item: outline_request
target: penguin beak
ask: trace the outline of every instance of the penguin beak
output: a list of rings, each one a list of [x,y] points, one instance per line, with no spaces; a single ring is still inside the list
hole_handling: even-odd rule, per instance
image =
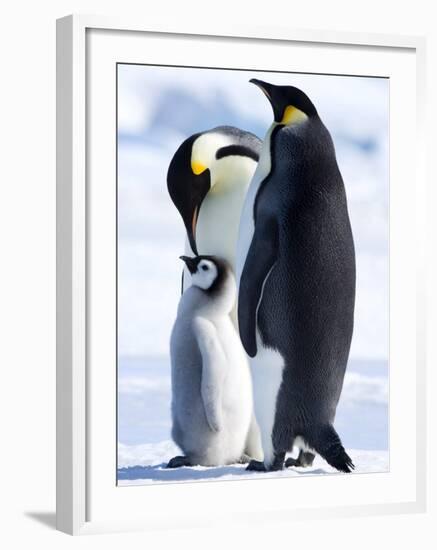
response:
[[[269,101],[272,107],[274,115],[275,122],[280,122],[282,118],[282,110],[280,110],[280,107],[275,100],[276,92],[277,87],[271,84],[261,80],[253,78],[248,82],[255,84],[265,95]]]
[[[191,184],[191,188],[189,192],[190,196],[186,198],[187,202],[184,206],[184,213],[181,212],[186,229],[191,248],[194,254],[198,255],[198,252],[196,240],[196,231],[199,212],[203,201],[210,189],[210,177],[209,170],[205,170],[202,174],[197,175]]]
[[[254,84],[261,89],[268,99],[271,101],[272,97],[271,93],[272,89],[272,85],[268,83],[258,79],[252,78],[249,82]]]
[[[168,188],[171,198],[181,216],[185,226],[190,246],[194,254],[198,255],[198,251],[196,241],[196,230],[198,217],[201,205],[210,188],[210,171],[206,169],[197,175],[193,173],[190,164],[186,162],[186,157],[181,159],[177,158],[172,163],[170,167],[167,180]]]
[[[197,270],[197,263],[195,258],[193,258],[186,256],[180,256],[179,258],[183,261],[184,261],[187,267],[191,274],[195,273]]]

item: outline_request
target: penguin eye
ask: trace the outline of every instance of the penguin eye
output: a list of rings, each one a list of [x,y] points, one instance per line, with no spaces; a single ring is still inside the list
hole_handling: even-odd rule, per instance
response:
[[[206,271],[210,268],[206,265],[202,265],[202,270],[204,271]]]

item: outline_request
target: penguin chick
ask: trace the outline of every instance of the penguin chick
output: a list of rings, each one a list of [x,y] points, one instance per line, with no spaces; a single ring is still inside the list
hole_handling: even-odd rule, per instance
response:
[[[190,465],[214,466],[235,463],[243,460],[246,441],[250,426],[252,413],[252,390],[249,366],[237,332],[229,316],[236,300],[236,286],[234,277],[228,263],[213,256],[199,256],[192,258],[181,256],[192,277],[192,285],[181,297],[170,343],[172,388],[172,437],[185,456],[172,458],[167,466],[171,468]]]

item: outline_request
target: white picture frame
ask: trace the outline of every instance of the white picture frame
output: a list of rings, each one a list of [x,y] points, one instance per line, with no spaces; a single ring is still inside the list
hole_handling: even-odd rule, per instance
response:
[[[424,236],[425,219],[424,132],[424,110],[425,40],[419,37],[345,33],[264,28],[201,29],[151,25],[143,22],[92,16],[72,15],[57,21],[57,467],[57,529],[72,534],[179,526],[203,526],[225,521],[230,522],[335,516],[423,512],[426,506],[425,297],[425,263]],[[259,51],[274,47],[330,48],[333,54],[325,68],[326,73],[357,74],[347,56],[337,52],[362,52],[364,67],[366,54],[387,58],[387,65],[377,70],[390,72],[390,62],[404,68],[404,95],[393,102],[393,124],[404,124],[415,145],[416,156],[410,155],[410,165],[405,168],[405,144],[400,132],[393,134],[390,167],[399,189],[393,192],[390,207],[390,237],[392,246],[391,277],[394,269],[401,274],[397,280],[391,278],[390,300],[391,330],[397,337],[390,340],[391,360],[408,361],[411,369],[391,389],[390,416],[410,416],[412,440],[408,434],[397,433],[399,423],[394,419],[393,459],[389,474],[369,474],[364,484],[381,488],[381,496],[375,500],[371,493],[364,495],[363,482],[351,482],[346,475],[316,480],[328,499],[319,494],[314,505],[279,497],[272,506],[272,497],[279,493],[278,480],[225,482],[122,488],[115,488],[115,470],[110,478],[115,455],[107,442],[115,428],[115,395],[111,381],[102,383],[97,391],[95,382],[106,375],[99,370],[94,355],[100,337],[93,328],[100,301],[93,297],[93,265],[108,266],[107,259],[95,252],[93,222],[97,214],[91,182],[99,151],[93,150],[90,122],[94,104],[89,92],[90,71],[99,70],[99,65],[87,56],[104,49],[108,68],[120,54],[120,61],[128,61],[138,40],[148,36],[162,44],[161,59],[176,56],[171,41],[220,40],[222,44],[256,45]],[[404,184],[407,176],[412,190],[414,229],[408,236],[401,212],[409,205]],[[414,249],[413,264],[408,271],[403,264],[402,252],[397,245],[402,240]],[[398,457],[401,441],[414,458],[414,467],[402,474],[402,458]],[[103,109],[93,121],[93,129],[101,123],[111,129],[114,122]],[[199,504],[214,491],[214,506],[206,516]],[[109,220],[114,214],[110,202],[101,201],[98,211]],[[416,390],[408,406],[399,397],[413,382]],[[101,410],[111,413],[107,423],[93,408],[98,390]],[[408,120],[398,120],[403,100],[415,98],[408,106]],[[98,176],[111,178],[115,168],[115,157]],[[93,443],[99,437],[99,475],[96,471]],[[189,498],[192,505],[191,514],[181,513],[180,504]],[[106,36],[104,45],[91,38],[94,31]],[[112,145],[101,144],[102,155],[111,151]],[[124,46],[115,39],[116,35],[127,37]],[[405,293],[405,303],[399,303],[401,285]],[[337,501],[331,498],[333,490],[340,495]],[[98,80],[106,86],[103,71]],[[373,74],[370,66],[361,75]],[[144,513],[149,498],[150,509]],[[101,292],[111,291],[110,285]]]

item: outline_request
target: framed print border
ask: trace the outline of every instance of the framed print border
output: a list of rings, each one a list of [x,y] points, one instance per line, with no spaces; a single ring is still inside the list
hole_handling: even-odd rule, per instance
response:
[[[89,315],[89,248],[88,243],[89,199],[87,155],[87,120],[89,113],[86,84],[88,77],[86,35],[88,30],[133,31],[161,36],[205,36],[242,41],[253,40],[271,42],[333,44],[349,46],[407,49],[414,51],[416,60],[417,122],[416,153],[416,210],[417,236],[424,235],[426,219],[423,214],[425,201],[424,136],[425,39],[418,37],[267,28],[234,27],[230,30],[218,29],[179,28],[171,25],[155,25],[134,21],[93,16],[73,15],[57,20],[57,293],[57,470],[56,474],[57,494],[57,528],[67,533],[74,534],[131,529],[149,528],[143,519],[104,521],[90,519],[89,510],[90,460],[89,449],[88,411],[90,407],[89,338],[87,327]],[[365,515],[381,513],[420,512],[426,508],[426,383],[425,330],[425,256],[424,239],[417,238],[416,297],[416,370],[416,424],[417,428],[416,453],[416,498],[409,502],[327,508],[292,510],[295,519],[337,516]],[[284,510],[276,511],[274,517],[285,518]],[[253,513],[252,518],[261,519],[264,515]]]

